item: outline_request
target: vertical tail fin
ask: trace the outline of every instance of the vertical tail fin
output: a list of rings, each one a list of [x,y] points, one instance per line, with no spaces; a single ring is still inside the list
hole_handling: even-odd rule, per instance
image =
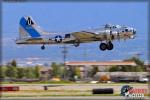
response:
[[[40,33],[42,32],[38,27],[38,26],[32,18],[33,17],[28,16],[26,17],[22,17],[20,20],[20,21],[19,25],[20,23],[19,28],[19,35],[20,33],[19,38],[37,38],[41,36]]]

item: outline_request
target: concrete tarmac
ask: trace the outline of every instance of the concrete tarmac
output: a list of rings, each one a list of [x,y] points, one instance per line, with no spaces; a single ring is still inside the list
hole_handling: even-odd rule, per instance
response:
[[[149,97],[139,98],[126,98],[122,96],[78,96],[74,97],[68,96],[67,97],[63,96],[61,97],[9,97],[1,98],[0,100],[149,100],[150,98]]]

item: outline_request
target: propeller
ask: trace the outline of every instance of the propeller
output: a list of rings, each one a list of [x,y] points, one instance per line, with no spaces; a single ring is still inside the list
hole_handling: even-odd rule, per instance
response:
[[[120,34],[121,33],[117,32],[117,38],[120,43]]]
[[[15,41],[18,39],[16,38],[11,39],[14,41]]]

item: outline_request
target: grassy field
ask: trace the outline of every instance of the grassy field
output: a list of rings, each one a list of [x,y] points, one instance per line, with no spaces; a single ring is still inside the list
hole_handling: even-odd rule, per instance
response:
[[[0,84],[77,84],[75,82],[67,81],[42,81],[38,82],[0,82]]]
[[[41,82],[43,81],[39,82],[0,82],[0,84],[91,84],[93,83],[84,82],[76,83],[78,82],[64,81],[49,81]],[[109,84],[113,85],[126,84],[136,84],[138,85],[143,84],[141,85],[146,84],[150,84],[150,83],[139,83],[135,82],[129,83],[122,82],[120,83],[94,83],[96,84],[107,85],[111,85]]]
[[[95,84],[85,83],[65,82],[34,82],[30,83],[26,82],[12,82],[14,83],[6,82],[2,82],[3,86],[18,86],[20,87],[20,91],[17,91],[1,92],[1,96],[4,97],[36,97],[53,96],[120,96],[120,88],[124,85],[129,85],[138,88],[144,88],[148,89],[148,83],[99,83]],[[103,94],[93,95],[91,90],[95,88],[113,88],[114,90],[114,94]],[[49,90],[44,90],[43,86],[49,86],[48,89]],[[150,96],[150,94],[146,94],[146,96]]]
[[[120,96],[120,94],[119,93],[115,94],[92,94],[92,92],[90,91],[65,91],[67,90],[63,91],[62,90],[60,91],[51,90],[49,91],[26,91],[12,92],[8,92],[2,93],[2,95],[0,96],[5,97],[38,97],[53,96]],[[145,96],[150,96],[150,94],[145,94]]]

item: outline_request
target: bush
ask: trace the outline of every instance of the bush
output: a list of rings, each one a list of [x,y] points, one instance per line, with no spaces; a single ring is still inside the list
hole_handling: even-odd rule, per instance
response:
[[[105,82],[110,81],[110,77],[108,75],[104,75],[100,77],[100,81],[102,82]]]

